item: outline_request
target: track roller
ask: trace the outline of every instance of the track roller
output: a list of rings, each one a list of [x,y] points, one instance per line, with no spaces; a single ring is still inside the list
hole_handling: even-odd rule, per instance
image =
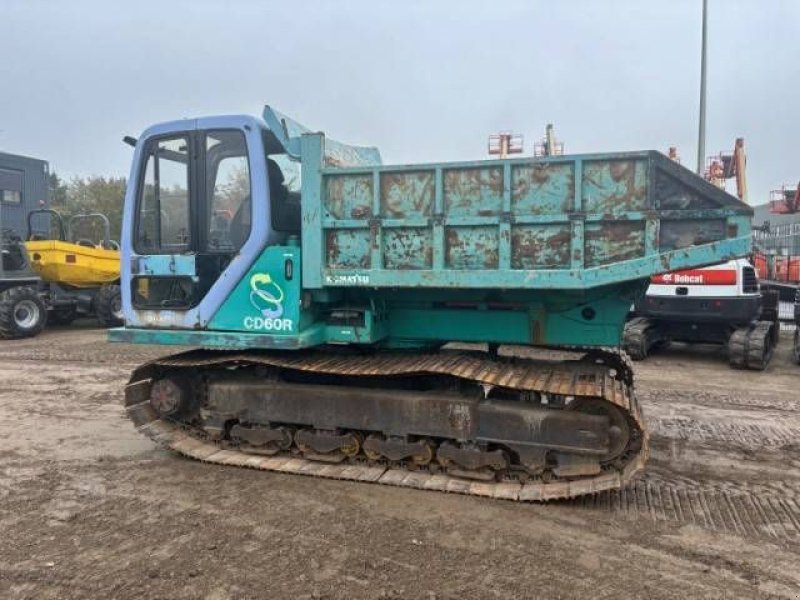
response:
[[[361,437],[356,433],[352,432],[338,433],[333,431],[302,429],[295,434],[295,444],[305,457],[314,460],[337,463],[357,455],[361,448]]]
[[[481,448],[476,444],[458,444],[451,442],[444,442],[439,447],[437,454],[437,460],[439,464],[446,468],[447,472],[454,475],[470,479],[489,480],[495,480],[495,471],[505,470],[509,464],[507,456],[500,450],[486,450]]]
[[[398,436],[385,437],[379,434],[371,434],[364,441],[363,448],[366,456],[371,460],[380,460],[399,461],[409,459],[415,464],[423,466],[430,464],[435,455],[435,449],[431,442],[424,440],[409,442],[405,438]]]
[[[240,443],[243,451],[254,454],[273,455],[281,451],[286,451],[291,448],[293,441],[293,433],[291,429],[286,427],[266,427],[258,425],[245,425],[237,423],[231,427],[229,435],[232,440]]]

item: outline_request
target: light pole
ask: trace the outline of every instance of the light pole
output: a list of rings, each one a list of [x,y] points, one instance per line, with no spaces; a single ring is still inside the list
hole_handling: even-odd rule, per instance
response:
[[[706,65],[707,43],[707,0],[703,0],[702,11],[702,39],[701,62],[700,104],[698,140],[697,163],[697,174],[702,176],[704,171],[705,149],[705,132],[706,110]]]

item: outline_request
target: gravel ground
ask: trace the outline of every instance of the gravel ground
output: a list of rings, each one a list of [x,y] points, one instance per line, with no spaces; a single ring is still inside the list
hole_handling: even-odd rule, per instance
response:
[[[636,366],[638,391],[652,435],[653,452],[646,477],[623,491],[542,506],[199,464],[160,449],[134,432],[121,407],[122,390],[131,368],[170,349],[107,344],[102,330],[78,327],[51,330],[35,339],[0,344],[0,598],[617,598],[800,598],[800,366],[791,364],[788,333],[770,367],[764,374],[729,370],[723,352],[708,347],[674,347]]]

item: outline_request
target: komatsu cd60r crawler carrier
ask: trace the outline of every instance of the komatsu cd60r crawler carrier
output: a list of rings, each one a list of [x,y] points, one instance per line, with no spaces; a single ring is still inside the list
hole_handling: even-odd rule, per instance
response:
[[[620,487],[644,467],[648,443],[627,359],[618,352],[625,315],[656,273],[717,263],[750,252],[750,208],[655,151],[382,167],[377,150],[343,145],[307,130],[267,106],[262,119],[239,115],[167,122],[148,129],[137,142],[126,200],[122,246],[122,292],[126,326],[109,333],[114,341],[201,347],[137,367],[126,390],[127,413],[142,432],[185,455],[213,463],[524,500],[563,498]],[[498,345],[541,346],[573,350],[577,358],[558,362],[508,356]],[[447,342],[488,343],[489,352],[441,350]]]

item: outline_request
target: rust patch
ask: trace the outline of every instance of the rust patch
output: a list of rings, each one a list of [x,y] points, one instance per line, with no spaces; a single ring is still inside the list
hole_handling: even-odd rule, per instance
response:
[[[582,198],[585,211],[616,219],[620,213],[627,211],[645,210],[647,206],[647,182],[646,165],[643,161],[631,160],[620,160],[616,161],[587,161],[584,166]]]
[[[373,192],[372,177],[368,175],[328,176],[325,181],[325,209],[334,219],[344,219],[349,218],[360,219],[372,216],[371,204]]]
[[[363,206],[352,207],[350,214],[351,218],[356,219],[362,219],[366,217],[370,216],[371,211],[369,207]]]
[[[503,170],[499,166],[489,168],[461,168],[444,170],[443,189],[443,198],[447,213],[452,216],[495,216],[501,211],[504,185]]]
[[[413,227],[406,228],[388,228],[383,231],[383,260],[385,268],[390,269],[411,270],[428,269],[432,268],[432,232],[429,228]]]
[[[370,264],[369,245],[369,231],[365,230],[326,230],[326,263],[331,268],[368,268]]]
[[[603,222],[586,226],[584,234],[585,244],[585,258],[586,266],[597,266],[644,256],[644,237],[645,225],[643,221],[623,221],[619,222]]]
[[[448,267],[455,269],[497,269],[499,262],[499,252],[497,231],[495,227],[469,227],[467,228],[448,228],[446,234],[446,258]]]
[[[574,166],[570,164],[545,164],[538,163],[527,165],[516,165],[512,167],[511,186],[511,209],[514,215],[558,214],[565,213],[572,209],[575,188],[574,173]]]
[[[339,251],[338,239],[334,231],[326,231],[326,255],[328,259],[328,265],[332,267],[335,263],[335,257],[338,257]]]
[[[677,179],[658,169],[655,176],[655,205],[665,210],[702,209],[715,207],[713,200],[703,195],[699,194]]]
[[[726,223],[724,219],[671,219],[661,221],[659,228],[659,246],[662,251],[679,249],[697,245],[710,243],[724,239],[726,232]]]
[[[434,188],[434,174],[430,171],[420,171],[416,172],[382,173],[380,181],[381,206],[384,217],[401,219],[411,217],[430,216],[433,210]]]
[[[569,263],[571,236],[569,229],[561,226],[532,226],[528,227],[517,227],[512,231],[511,244],[511,266],[515,269],[554,268],[565,267]]]
[[[550,180],[550,169],[548,164],[544,163],[540,163],[534,165],[532,173],[532,177],[533,181],[539,184],[543,184]]]
[[[613,180],[618,182],[624,179],[632,183],[634,172],[634,161],[612,161],[609,166],[609,171]]]
[[[378,241],[380,230],[380,225],[378,219],[372,219],[370,222],[370,244],[373,249],[378,249]]]

